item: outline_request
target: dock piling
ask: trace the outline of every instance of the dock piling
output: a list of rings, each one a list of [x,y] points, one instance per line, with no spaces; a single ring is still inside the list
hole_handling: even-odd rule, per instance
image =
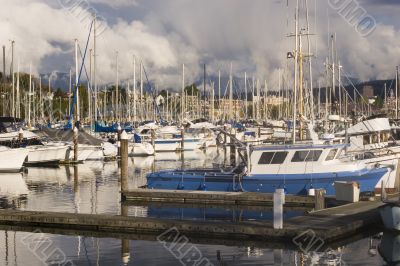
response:
[[[321,210],[325,209],[325,195],[326,193],[324,189],[315,189],[315,210]]]
[[[78,160],[78,128],[76,127],[74,127],[73,132],[73,137],[74,153],[74,162],[77,162]]]
[[[182,125],[181,130],[181,151],[183,152],[185,149],[185,145],[184,132],[184,128]]]
[[[18,138],[20,142],[21,140],[21,143],[24,137],[23,130],[24,129],[20,128],[18,134]]]
[[[121,162],[121,192],[127,191],[128,189],[128,137],[127,132],[123,131],[120,136],[120,142]]]
[[[284,189],[277,189],[273,196],[273,228],[276,229],[283,229],[283,206],[285,203],[285,194]]]
[[[155,133],[154,129],[151,129],[150,133],[151,131],[151,144],[153,147],[155,152],[156,152],[155,147]]]
[[[233,137],[235,133],[235,130],[233,129],[231,129],[230,140],[230,162],[231,166],[235,166],[236,164],[236,151],[235,142]]]
[[[120,125],[118,125],[117,134],[117,138],[118,154],[118,158],[120,158],[121,154],[121,142],[120,144],[121,139],[122,129]]]

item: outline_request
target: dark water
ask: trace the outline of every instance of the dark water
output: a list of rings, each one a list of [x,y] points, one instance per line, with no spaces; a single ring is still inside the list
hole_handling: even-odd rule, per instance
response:
[[[179,243],[174,246],[157,240],[157,236],[149,236],[143,235],[129,236],[130,240],[117,238],[107,238],[97,235],[76,236],[71,232],[64,236],[57,232],[34,233],[28,232],[20,232],[16,229],[0,227],[0,265],[51,265],[55,261],[64,261],[64,265],[231,265],[386,265],[377,250],[383,235],[375,237],[363,237],[352,240],[342,246],[334,246],[328,253],[323,251],[331,247],[326,247],[318,253],[305,254],[299,250],[287,250],[285,243],[278,245],[266,239],[264,244],[239,241],[233,242],[221,242],[213,239],[191,240],[185,244]],[[27,210],[50,211],[58,211],[74,213],[105,214],[120,214],[121,210],[119,188],[119,171],[117,162],[87,162],[77,167],[61,167],[56,169],[30,168],[22,175],[0,175],[0,208],[13,208]],[[267,209],[255,209],[246,210],[234,208],[217,208],[205,209],[200,206],[172,206],[139,204],[127,207],[130,216],[167,218],[172,219],[238,221],[249,220],[271,220],[271,211]],[[155,158],[140,158],[130,159],[129,188],[136,188],[146,183],[145,176],[150,171],[183,167],[210,167],[214,163],[221,163],[224,159],[213,150],[205,152],[187,152],[183,164],[179,159],[179,155],[174,153],[160,154]],[[400,237],[385,233],[384,237],[386,256],[395,259],[400,250],[396,249]],[[304,213],[305,209],[288,209],[285,213],[285,219]],[[192,261],[202,262],[196,264]]]

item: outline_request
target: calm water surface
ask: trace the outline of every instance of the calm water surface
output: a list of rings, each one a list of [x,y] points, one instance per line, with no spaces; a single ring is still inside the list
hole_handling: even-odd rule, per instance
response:
[[[77,167],[43,168],[29,168],[24,174],[0,175],[0,208],[12,208],[24,210],[51,211],[58,211],[74,213],[103,214],[112,214],[117,215],[121,213],[120,195],[119,170],[117,162],[87,162]],[[129,240],[88,236],[45,234],[14,231],[0,227],[0,265],[57,265],[52,263],[57,256],[65,256],[68,265],[193,265],[193,263],[184,263],[173,255],[174,250],[165,246],[153,236],[134,236]],[[368,237],[335,249],[328,256],[324,253],[316,253],[304,255],[300,251],[265,248],[269,246],[268,238],[262,246],[239,242],[222,244],[213,240],[190,243],[181,248],[196,250],[196,255],[204,258],[202,265],[233,265],[387,265],[376,250],[383,239],[381,235],[376,237]],[[255,209],[247,210],[232,208],[219,208],[205,209],[198,206],[166,206],[157,204],[126,207],[130,216],[149,217],[156,217],[172,219],[238,221],[249,220],[271,220],[271,212],[267,209]],[[142,186],[146,183],[145,175],[150,172],[165,169],[173,169],[181,167],[210,167],[215,163],[223,163],[224,157],[214,149],[206,152],[185,152],[185,162],[180,161],[179,154],[171,153],[159,154],[154,158],[130,158],[129,187],[134,188]],[[400,252],[396,247],[400,242],[400,237],[386,233],[383,235],[387,256],[395,260]],[[285,218],[302,215],[306,209],[291,209],[285,211]],[[396,248],[391,252],[390,247]]]

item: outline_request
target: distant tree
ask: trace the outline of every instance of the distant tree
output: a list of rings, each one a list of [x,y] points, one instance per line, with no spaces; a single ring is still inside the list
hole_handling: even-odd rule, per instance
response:
[[[166,99],[167,97],[167,91],[166,90],[162,90],[159,95],[160,95]]]
[[[193,85],[186,86],[184,90],[186,94],[190,96],[194,96],[198,94],[199,92],[198,88],[197,88],[196,84],[191,84]]]
[[[384,103],[382,98],[379,96],[377,96],[374,103],[374,106],[378,108],[382,108]]]
[[[60,88],[57,88],[56,92],[54,93],[54,97],[58,98],[59,97],[64,98],[66,97],[66,93]]]

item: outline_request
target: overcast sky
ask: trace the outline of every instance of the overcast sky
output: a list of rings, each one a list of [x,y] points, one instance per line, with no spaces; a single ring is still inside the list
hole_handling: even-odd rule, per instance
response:
[[[286,53],[294,48],[293,39],[286,36],[294,31],[294,0],[115,0],[90,0],[86,3],[81,0],[1,0],[2,6],[0,10],[0,44],[7,46],[6,56],[9,63],[11,56],[9,40],[16,40],[16,58],[22,71],[28,71],[31,62],[35,73],[47,73],[55,70],[66,72],[74,65],[74,51],[73,40],[77,38],[82,49],[84,48],[89,28],[89,13],[95,11],[102,20],[98,26],[98,45],[97,49],[98,77],[100,83],[106,83],[115,81],[115,55],[118,50],[120,62],[120,78],[125,79],[133,76],[133,57],[143,61],[149,76],[159,87],[176,86],[180,85],[181,64],[186,63],[187,82],[195,81],[201,74],[203,62],[208,64],[208,74],[217,74],[219,69],[224,73],[229,72],[231,61],[236,75],[243,75],[244,71],[261,79],[266,79],[272,84],[276,83],[279,68],[285,68],[287,63]],[[330,35],[336,33],[338,54],[345,74],[363,80],[393,78],[395,66],[400,64],[400,21],[397,17],[400,12],[400,0],[355,0],[377,23],[376,29],[367,37],[363,36],[338,13],[329,3],[344,2],[352,0],[308,0],[311,28],[311,32],[316,34],[311,37],[312,52],[316,57],[313,65],[315,79],[322,79],[324,68],[323,64],[328,53],[328,41]],[[80,2],[76,10],[70,8]],[[304,8],[305,0],[300,0]],[[305,29],[305,19],[301,23]]]

